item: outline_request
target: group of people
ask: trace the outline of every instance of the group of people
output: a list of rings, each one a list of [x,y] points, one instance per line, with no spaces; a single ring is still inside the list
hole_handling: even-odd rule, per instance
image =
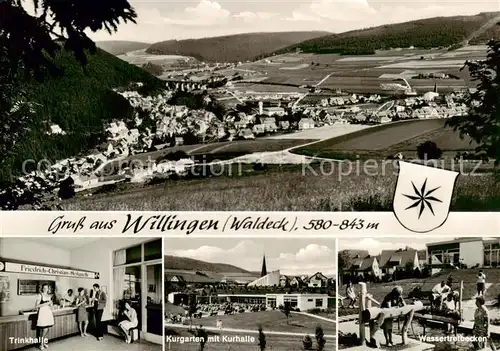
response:
[[[475,302],[476,308],[474,312],[474,320],[472,333],[475,338],[473,345],[473,349],[483,349],[488,341],[492,349],[495,350],[495,345],[491,342],[490,333],[490,323],[489,312],[486,306],[484,297],[486,281],[486,275],[481,269],[477,276],[477,294],[475,298]],[[380,304],[371,297],[371,301],[379,304],[382,311],[374,320],[370,322],[370,343],[376,345],[374,337],[377,330],[382,327],[387,347],[394,346],[392,338],[393,318],[387,318],[383,309],[394,307],[402,307],[406,305],[403,295],[403,290],[401,286],[396,286],[386,295]],[[460,297],[460,292],[453,289],[451,277],[446,281],[442,281],[433,288],[430,298],[432,311],[438,310],[444,312],[445,315],[456,318],[460,318],[462,312],[457,309],[457,304]],[[349,282],[346,288],[346,294],[349,301],[347,308],[354,308],[357,298],[353,284]],[[413,313],[405,316],[405,325],[411,321],[413,317]],[[448,324],[447,331],[451,331],[452,326]]]
[[[87,296],[84,288],[79,287],[77,296],[75,296],[72,289],[69,289],[64,297],[60,299],[59,303],[61,307],[67,307],[69,306],[77,308],[77,322],[81,337],[86,337],[89,320],[95,320],[95,335],[98,341],[103,340],[105,332],[105,325],[102,321],[103,313],[107,303],[107,297],[105,292],[101,290],[99,284],[94,284],[89,296]],[[37,297],[35,305],[37,312],[37,327],[39,331],[40,351],[48,347],[47,335],[50,329],[54,324],[53,306],[56,305],[55,296],[50,290],[50,285],[45,283],[41,286],[39,295]],[[122,314],[123,320],[118,324],[124,335],[125,341],[130,344],[129,330],[138,326],[137,312],[130,306],[130,303],[125,302]]]

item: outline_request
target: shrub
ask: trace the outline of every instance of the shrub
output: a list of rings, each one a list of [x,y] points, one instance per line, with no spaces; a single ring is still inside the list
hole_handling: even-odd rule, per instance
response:
[[[431,141],[427,141],[423,143],[422,143],[417,147],[417,151],[418,157],[422,160],[428,160],[439,159],[442,155],[442,150],[437,147],[437,144]]]

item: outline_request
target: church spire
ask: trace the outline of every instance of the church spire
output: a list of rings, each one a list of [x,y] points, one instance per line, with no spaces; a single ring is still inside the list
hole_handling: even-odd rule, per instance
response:
[[[267,271],[266,264],[265,256],[264,254],[263,259],[261,273],[261,277],[262,277],[267,275]]]

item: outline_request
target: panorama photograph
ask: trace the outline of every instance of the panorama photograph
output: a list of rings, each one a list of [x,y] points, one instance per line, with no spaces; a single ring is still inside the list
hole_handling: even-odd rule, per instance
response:
[[[254,238],[244,239],[213,238],[207,239],[171,239],[164,240],[164,284],[165,350],[215,351],[224,350],[274,350],[279,351],[308,350],[331,351],[336,350],[336,249],[335,240],[315,239],[280,239]]]
[[[65,7],[54,1],[1,1],[0,6],[0,118],[0,205],[3,210],[209,210],[330,211],[391,211],[400,160],[460,172],[451,201],[451,211],[500,211],[500,186],[495,175],[500,155],[498,141],[498,61],[500,57],[500,13],[497,1],[473,3],[450,1],[437,4],[422,1],[310,0],[289,3],[282,0],[237,2],[225,0],[81,2]]]
[[[361,240],[339,239],[338,266],[339,291],[338,326],[338,340],[339,350],[357,350],[375,348],[386,350],[428,350],[443,351],[496,350],[500,345],[500,239],[481,237],[457,238],[366,238]]]

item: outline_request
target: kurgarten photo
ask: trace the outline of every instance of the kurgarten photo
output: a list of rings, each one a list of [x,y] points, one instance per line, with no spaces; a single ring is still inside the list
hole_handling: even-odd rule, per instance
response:
[[[165,277],[165,350],[243,350],[277,350],[282,351],[305,350],[318,350],[329,351],[336,350],[336,290],[335,241],[320,239],[275,239],[259,238],[245,240],[222,238],[201,239],[197,238],[181,239],[165,239],[164,273]]]

